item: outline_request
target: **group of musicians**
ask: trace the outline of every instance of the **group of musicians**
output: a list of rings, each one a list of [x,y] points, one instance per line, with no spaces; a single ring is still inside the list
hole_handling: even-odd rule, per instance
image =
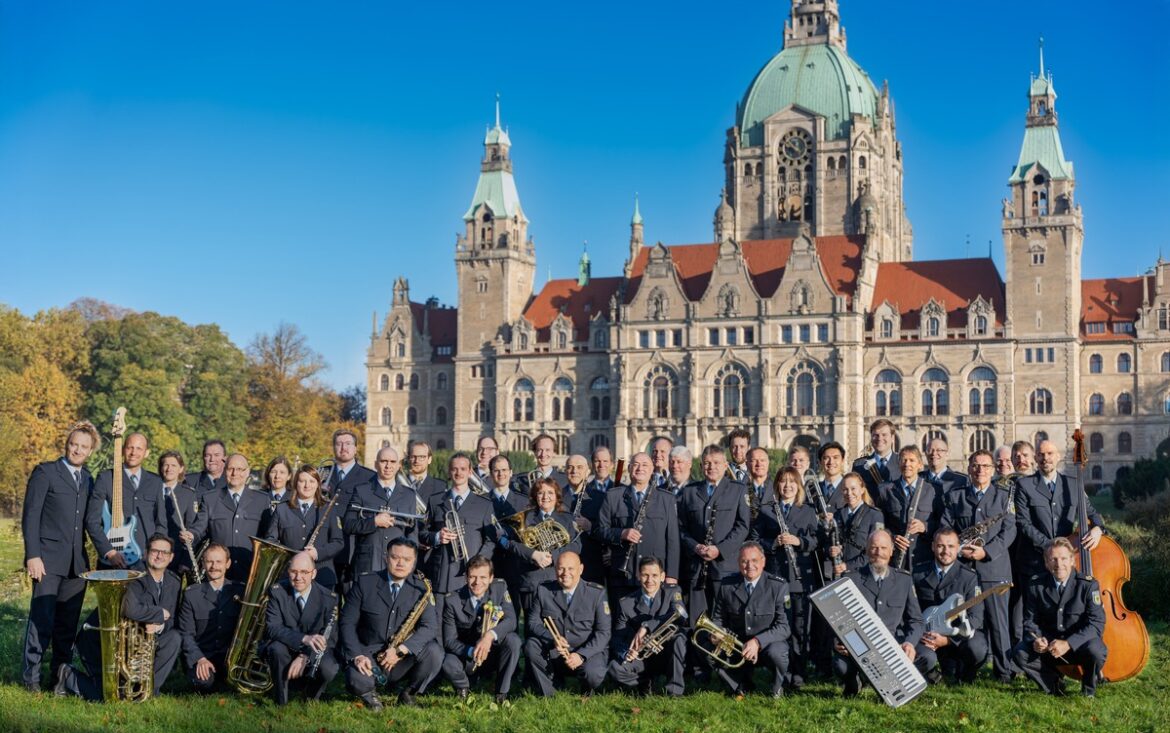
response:
[[[950,470],[945,439],[894,451],[894,425],[880,418],[870,425],[871,451],[849,464],[843,446],[829,441],[814,455],[797,446],[779,471],[743,429],[700,451],[701,479],[691,480],[692,451],[661,437],[617,466],[605,446],[553,467],[555,440],[543,434],[532,442],[537,469],[517,476],[491,436],[481,438],[473,455],[457,453],[448,461],[446,482],[430,477],[431,449],[424,441],[408,445],[405,466],[392,446],[377,451],[373,470],[356,463],[356,435],[337,430],[329,470],[274,459],[262,472],[263,490],[249,489],[250,463],[216,439],[204,444],[202,470],[188,473],[182,455],[171,450],[158,457],[156,475],[143,467],[151,451],[145,434],[126,435],[122,451],[124,520],[134,520],[136,558],[109,541],[103,519],[111,510],[111,470],[92,477],[83,465],[102,440],[92,423],[77,423],[66,434],[63,457],[34,468],[22,510],[26,562],[34,586],[23,656],[23,683],[39,691],[42,659],[50,646],[55,692],[100,699],[102,658],[96,631],[77,631],[89,563],[82,541],[89,536],[100,567],[143,571],[126,591],[122,614],[155,636],[154,692],[163,685],[180,655],[191,686],[202,693],[223,686],[257,536],[294,551],[283,580],[269,589],[258,653],[271,669],[274,699],[283,705],[295,692],[316,700],[339,673],[368,709],[381,710],[380,689],[398,688],[398,704],[409,704],[444,677],[462,699],[476,682],[490,686],[497,703],[508,699],[522,655],[529,689],[550,697],[575,677],[587,695],[605,683],[679,696],[691,680],[721,679],[737,698],[755,690],[754,671],[765,669],[773,698],[803,686],[806,676],[837,676],[847,697],[859,694],[864,681],[859,667],[809,600],[817,588],[849,576],[906,656],[931,682],[970,683],[990,656],[994,677],[1007,682],[1022,672],[1050,694],[1065,694],[1058,665],[1082,667],[1082,694],[1092,696],[1106,652],[1098,584],[1074,570],[1069,534],[1080,528],[1085,546],[1095,546],[1104,528],[1090,505],[1091,529],[1075,527],[1083,494],[1058,470],[1063,456],[1051,440],[972,453],[965,474]],[[923,612],[956,595],[971,602],[960,628],[925,626]]]

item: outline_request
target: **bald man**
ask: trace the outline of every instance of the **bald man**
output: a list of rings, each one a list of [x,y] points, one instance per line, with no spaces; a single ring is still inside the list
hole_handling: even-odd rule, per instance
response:
[[[260,536],[260,527],[262,519],[271,506],[266,492],[246,489],[249,472],[249,463],[242,454],[234,453],[228,457],[225,472],[227,484],[224,488],[205,494],[195,521],[189,528],[194,546],[198,546],[205,539],[228,548],[231,562],[226,578],[231,581],[246,582],[250,570],[253,553],[251,537]]]
[[[286,579],[271,587],[265,613],[266,623],[261,653],[268,662],[272,673],[274,699],[279,706],[288,703],[290,685],[300,686],[308,699],[317,700],[339,671],[339,663],[334,652],[337,641],[338,627],[334,617],[338,610],[338,597],[316,581],[316,563],[307,552],[299,552],[290,560]]]
[[[143,467],[144,462],[150,453],[147,438],[141,433],[136,432],[128,434],[123,442],[122,513],[122,524],[126,525],[131,519],[136,519],[132,542],[115,548],[106,534],[103,514],[112,511],[113,477],[112,468],[102,471],[98,476],[86,507],[85,518],[86,530],[97,552],[99,569],[126,568],[145,570],[146,540],[158,532],[167,533],[167,511],[163,499],[161,478]]]

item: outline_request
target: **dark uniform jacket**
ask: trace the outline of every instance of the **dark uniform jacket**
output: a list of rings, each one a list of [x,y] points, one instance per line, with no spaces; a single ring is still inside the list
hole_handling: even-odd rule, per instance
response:
[[[207,583],[189,586],[184,593],[179,615],[178,627],[181,638],[184,663],[192,669],[201,657],[223,657],[229,649],[241,609],[238,598],[244,594],[244,584],[226,580],[218,593]]]
[[[526,495],[530,495],[531,483],[529,479],[532,471],[514,475],[513,481],[515,489]],[[556,482],[558,486],[564,488],[568,482],[567,475],[562,471],[554,468],[544,478],[549,478]]]
[[[1081,494],[1073,481],[1063,474],[1057,472],[1055,493],[1050,493],[1044,479],[1039,472],[1033,475],[1020,477],[1015,497],[1016,503],[1018,541],[1015,545],[1025,576],[1044,572],[1043,557],[1044,546],[1048,541],[1057,537],[1072,535],[1079,522]],[[1089,501],[1087,512],[1091,525],[1104,528],[1102,518]],[[1081,532],[1087,532],[1089,528],[1084,528]]]
[[[1025,593],[1023,622],[1024,640],[1029,643],[1039,636],[1051,641],[1057,639],[1065,640],[1073,650],[1078,650],[1089,641],[1102,638],[1105,624],[1105,613],[1101,604],[1100,590],[1097,581],[1082,575],[1074,569],[1062,593],[1058,592],[1054,576],[1046,571],[1032,577]]]
[[[168,528],[166,513],[162,492],[162,482],[158,475],[141,468],[138,489],[134,489],[128,473],[124,473],[122,481],[122,505],[124,525],[131,516],[136,516],[138,521],[135,531],[135,540],[144,560],[147,547],[147,539],[157,532],[166,532]],[[94,545],[100,563],[113,547],[107,538],[102,519],[104,506],[112,509],[112,495],[113,483],[112,470],[108,469],[98,475],[86,511],[86,531]]]
[[[475,646],[480,639],[486,604],[489,601],[503,610],[504,614],[495,627],[497,643],[507,635],[517,630],[517,614],[503,579],[494,579],[480,602],[478,608],[473,608],[470,589],[466,586],[448,595],[443,612],[443,631],[442,638],[447,652],[463,658],[467,656],[468,649]]]
[[[88,559],[85,552],[83,531],[85,526],[86,506],[93,484],[91,474],[84,468],[78,469],[80,480],[76,482],[64,458],[36,465],[29,479],[22,510],[22,533],[24,541],[24,560],[41,557],[47,573],[62,576],[76,576],[88,568]]]
[[[926,481],[930,482],[936,489],[936,496],[944,496],[952,490],[964,487],[970,483],[969,477],[965,474],[946,468],[939,474],[932,478],[930,470],[931,469],[927,468],[919,472],[919,477]]]
[[[921,638],[924,628],[920,605],[916,596],[913,580],[910,573],[889,567],[885,578],[880,584],[872,577],[870,565],[868,563],[846,576],[853,579],[860,592],[874,609],[882,622],[899,643],[917,644]]]
[[[303,653],[311,658],[315,653],[312,648],[302,642],[304,635],[322,635],[340,601],[335,594],[317,582],[312,582],[303,612],[299,607],[291,583],[286,579],[272,586],[269,592],[269,599],[265,611],[265,625],[264,636],[266,644],[277,641],[285,645],[294,655]],[[327,650],[335,646],[338,635],[338,624],[334,623],[327,641]]]
[[[182,518],[182,526],[189,530],[194,523],[198,513],[198,501],[196,491],[186,484],[177,484],[172,490],[173,498],[167,498],[164,490],[163,502],[167,519],[167,534],[173,541],[174,555],[168,569],[177,573],[191,568],[193,560],[189,555],[183,542],[179,539],[180,525],[178,519]],[[193,541],[192,548],[197,551],[197,547]]]
[[[266,539],[298,552],[305,549],[309,537],[319,524],[328,504],[311,506],[303,516],[298,505],[294,508],[285,503],[278,505],[273,513],[265,532]],[[317,551],[318,582],[322,582],[327,586],[333,586],[332,561],[342,550],[344,545],[341,524],[342,508],[340,499],[329,511],[326,522],[319,532],[314,544]]]
[[[712,620],[735,635],[744,643],[755,637],[762,649],[775,642],[786,642],[790,634],[786,609],[789,602],[789,592],[787,582],[765,571],[757,580],[749,599],[744,576],[738,573],[725,577],[717,589],[712,612]]]
[[[370,482],[355,489],[347,506],[336,508],[344,513],[343,526],[344,532],[352,538],[353,546],[352,571],[355,576],[384,570],[387,544],[395,538],[404,536],[417,541],[418,521],[409,526],[403,526],[404,519],[396,518],[394,526],[387,528],[377,527],[375,520],[376,512],[358,509],[363,506],[375,509],[385,507],[392,511],[407,514],[426,514],[420,510],[418,495],[409,487],[399,483],[395,483],[388,502],[385,490],[376,478]]]
[[[179,600],[181,592],[181,582],[179,577],[170,571],[165,571],[162,582],[157,583],[148,572],[127,585],[123,603],[123,615],[128,619],[139,623],[164,624],[163,633],[175,628],[178,617]],[[164,619],[164,610],[169,613],[169,618]]]
[[[534,592],[543,583],[555,581],[556,562],[564,552],[573,552],[580,555],[581,547],[580,535],[573,524],[572,515],[565,512],[553,512],[550,518],[565,530],[570,538],[569,544],[551,551],[552,562],[547,568],[541,568],[532,562],[533,550],[520,542],[518,533],[513,531],[508,534],[507,551],[520,559],[516,567],[520,573],[521,589]],[[525,512],[525,519],[529,528],[541,522],[539,509],[531,508]]]
[[[918,601],[923,611],[943,603],[952,595],[960,594],[965,602],[982,592],[976,572],[957,561],[948,569],[941,582],[938,577],[938,568],[934,560],[915,565],[912,576]],[[968,621],[973,629],[977,631],[983,628],[984,604],[980,603],[966,611]]]
[[[227,484],[226,477],[226,471],[220,475],[217,479],[212,480],[210,476],[204,471],[187,473],[185,479],[184,483],[195,491],[197,496],[201,499],[203,494],[221,489],[226,488]]]
[[[621,661],[625,661],[625,655],[634,637],[644,626],[651,635],[667,622],[676,611],[681,611],[682,617],[671,621],[685,633],[689,624],[681,589],[676,585],[664,583],[654,595],[648,608],[643,601],[644,591],[640,588],[620,598],[614,621],[610,646],[613,657]]]
[[[746,500],[747,487],[724,476],[716,485],[711,497],[707,496],[708,480],[702,479],[692,482],[685,487],[678,501],[679,520],[681,524],[679,536],[683,555],[687,562],[687,577],[692,584],[696,582],[704,561],[693,552],[698,544],[706,544],[707,529],[711,516],[711,509],[715,510],[713,542],[718,548],[720,555],[711,565],[709,570],[715,580],[736,571],[738,565],[737,556],[740,547],[747,538],[750,530],[750,509]]]
[[[344,658],[349,662],[359,656],[373,657],[382,650],[403,624],[426,593],[424,583],[415,576],[405,579],[397,598],[392,604],[391,579],[386,571],[362,575],[356,578],[345,600],[340,621],[340,636]],[[430,643],[437,640],[439,624],[433,600],[426,604],[414,630],[404,643],[412,655],[418,655]]]
[[[610,576],[624,584],[634,583],[633,579],[626,579],[622,572],[628,552],[637,553],[631,565],[636,576],[638,559],[651,555],[665,562],[665,572],[668,578],[679,578],[680,558],[679,525],[676,499],[670,491],[659,489],[648,489],[643,500],[651,502],[646,510],[641,542],[636,546],[621,540],[623,530],[633,527],[638,511],[634,503],[634,489],[630,486],[619,486],[609,490],[599,513],[597,535],[612,548]]]
[[[203,495],[195,523],[190,529],[197,544],[208,538],[229,548],[231,566],[228,570],[228,579],[245,581],[249,573],[253,553],[251,537],[260,537],[262,519],[270,508],[266,492],[244,489],[241,493],[238,508],[230,495],[230,491],[226,488]]]
[[[527,637],[538,639],[547,646],[553,646],[553,639],[542,619],[551,618],[561,634],[567,640],[570,651],[578,654],[585,660],[599,654],[606,655],[612,631],[610,614],[605,588],[600,585],[580,580],[575,590],[570,604],[566,606],[564,590],[555,582],[542,585],[538,590],[527,618]]]
[[[496,518],[501,521],[506,518],[526,510],[532,505],[528,496],[516,490],[509,487],[508,493],[501,500],[494,490],[484,496],[491,500]]]
[[[866,546],[869,535],[884,525],[884,517],[880,511],[864,503],[860,503],[851,517],[847,518],[848,508],[842,508],[834,514],[842,549],[842,559],[849,570],[855,570],[868,562],[866,555]],[[822,537],[827,540],[827,532]]]
[[[343,494],[343,499],[358,487],[367,484],[376,478],[376,472],[355,462],[345,474],[344,478],[339,480],[339,470],[335,467],[330,475],[327,494],[331,495],[339,489]]]
[[[994,581],[1010,581],[1012,577],[1012,568],[1010,548],[1017,535],[1015,508],[1008,504],[1008,491],[992,485],[980,497],[973,487],[969,484],[948,492],[944,498],[944,508],[940,525],[961,532],[975,525],[1002,514],[1003,518],[991,526],[983,535],[985,558],[980,561],[962,561],[977,571],[980,582],[987,584]]]
[[[885,466],[881,467],[877,461],[876,453],[860,457],[852,463],[851,471],[859,474],[863,479],[871,497],[877,502],[877,489],[882,484],[896,481],[900,476],[900,466],[897,452],[892,452],[889,457]]]
[[[840,476],[835,487],[825,479],[818,479],[818,487],[822,495],[825,499],[831,511],[835,511],[842,508],[846,505],[843,489],[843,476]],[[806,488],[806,504],[812,507],[813,505]],[[831,491],[827,486],[832,486]]]
[[[445,527],[445,514],[453,508],[453,496],[450,491],[430,497],[428,504],[428,527],[429,537],[424,537],[433,547],[425,564],[425,573],[434,585],[435,593],[447,593],[465,585],[465,562],[455,562],[450,546],[440,544],[437,536],[440,530]],[[495,547],[494,539],[497,534],[492,504],[490,500],[469,491],[458,512],[464,527],[464,538],[469,558],[479,554],[491,560]]]
[[[787,582],[791,593],[802,593],[816,586],[817,577],[812,553],[819,546],[818,519],[813,509],[806,505],[791,505],[785,522],[789,532],[800,540],[800,546],[792,546],[796,560],[796,569],[790,566],[788,554],[784,546],[775,544],[777,537],[781,534],[778,518],[783,516],[782,504],[774,502],[764,505],[758,518],[759,540],[767,551],[769,571],[779,576]]]
[[[900,480],[880,485],[875,503],[883,512],[885,527],[895,536],[905,535],[910,520],[914,518],[921,520],[925,526],[925,531],[910,537],[910,547],[909,551],[910,565],[930,559],[932,555],[930,547],[932,537],[937,528],[942,509],[941,497],[937,496],[935,486],[927,481],[915,478],[913,483],[917,486],[907,499]],[[909,517],[911,506],[915,509],[913,517]]]
[[[448,489],[447,483],[431,476],[427,475],[416,485],[410,484],[414,491],[425,504],[429,503],[430,498],[436,495],[444,494]]]

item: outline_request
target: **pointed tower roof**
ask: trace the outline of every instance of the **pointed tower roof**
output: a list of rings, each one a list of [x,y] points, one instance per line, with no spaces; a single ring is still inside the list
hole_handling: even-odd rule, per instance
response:
[[[635,194],[635,205],[631,221],[631,225],[642,225],[644,222],[640,211],[638,194]]]
[[[507,132],[501,127],[500,116],[499,95],[497,94],[495,110],[495,126],[489,129],[484,141],[485,154],[481,164],[481,171],[471,204],[463,217],[464,221],[470,221],[476,217],[481,207],[487,206],[494,217],[502,217],[511,218],[517,215],[524,218],[518,192],[512,172],[512,165],[510,157],[510,139]]]
[[[1066,180],[1074,178],[1073,165],[1064,156],[1055,109],[1056,96],[1051,73],[1044,70],[1043,41],[1041,37],[1040,42],[1040,74],[1032,77],[1029,90],[1029,110],[1026,120],[1025,134],[1018,161],[1009,178],[1009,185],[1027,180],[1037,167],[1042,167],[1053,180]]]

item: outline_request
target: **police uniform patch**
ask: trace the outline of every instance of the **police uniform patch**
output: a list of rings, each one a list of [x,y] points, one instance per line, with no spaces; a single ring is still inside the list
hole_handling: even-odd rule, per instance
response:
[[[974,587],[974,595],[978,595],[982,593],[981,587],[977,584]]]
[[[790,608],[791,606],[791,598],[789,594],[786,594],[784,600],[784,607],[786,608]]]
[[[607,601],[603,601],[603,608],[604,612],[607,616],[610,615],[610,610],[609,605]]]
[[[505,591],[504,596],[504,601],[508,603],[512,602],[509,591]]]
[[[1101,599],[1099,590],[1094,590],[1092,593],[1092,600],[1094,604],[1100,606],[1101,604]]]

